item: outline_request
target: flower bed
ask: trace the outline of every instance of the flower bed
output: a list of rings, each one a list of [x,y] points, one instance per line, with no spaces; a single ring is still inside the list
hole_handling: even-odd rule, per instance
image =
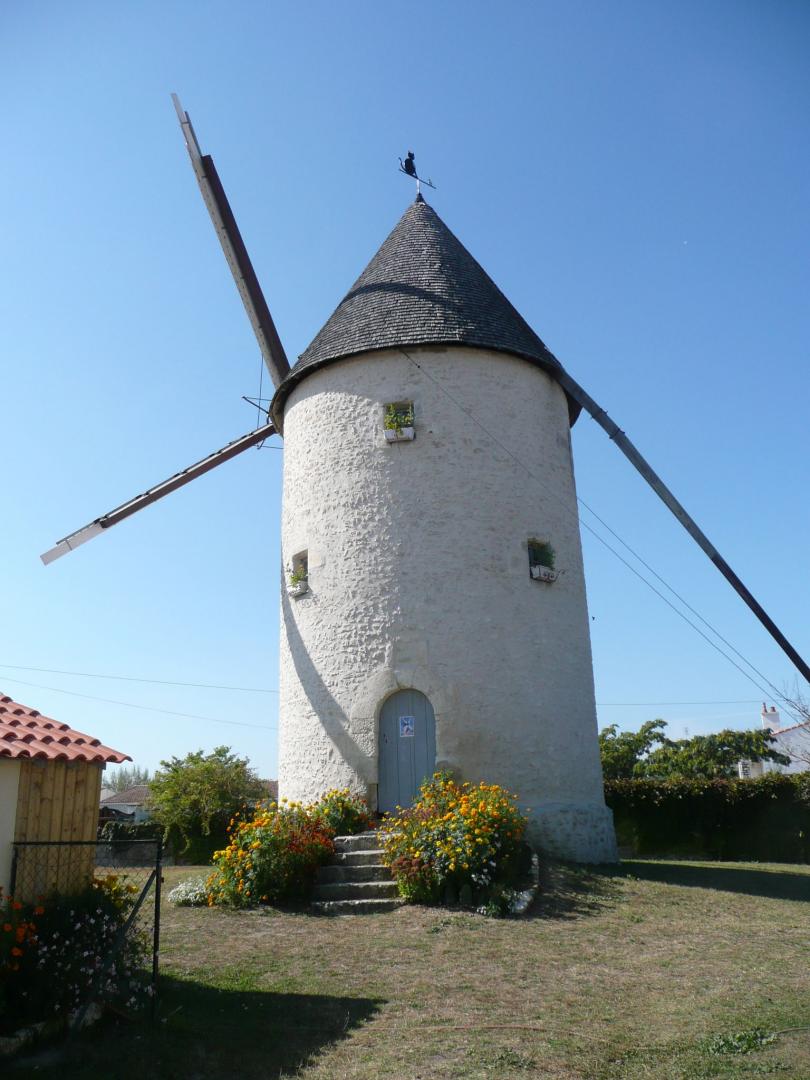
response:
[[[497,785],[458,783],[447,773],[437,773],[422,785],[419,798],[412,808],[386,819],[385,860],[392,870],[401,896],[411,902],[432,904],[459,902],[466,906],[479,906],[493,914],[508,912],[514,885],[527,874],[530,852],[522,841],[527,822],[517,808],[515,797]]]
[[[311,892],[318,867],[330,859],[334,851],[333,836],[363,831],[371,821],[365,801],[346,790],[332,790],[316,803],[308,805],[284,801],[261,806],[250,820],[233,819],[229,827],[230,840],[226,848],[214,854],[215,869],[207,881],[208,905],[222,904],[243,907],[255,904],[300,901],[307,899]]]
[[[9,1033],[24,1025],[54,1019],[65,1019],[85,1002],[90,994],[134,1009],[147,999],[150,987],[139,976],[139,971],[149,968],[150,942],[131,928],[111,967],[106,968],[112,947],[131,910],[135,896],[117,876],[110,874],[75,895],[42,897],[36,904],[25,904],[0,894],[0,1032]]]

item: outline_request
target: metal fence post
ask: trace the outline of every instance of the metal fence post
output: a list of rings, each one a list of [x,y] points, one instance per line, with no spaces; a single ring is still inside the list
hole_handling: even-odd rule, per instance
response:
[[[18,856],[19,850],[16,844],[13,847],[12,862],[11,866],[9,891],[11,896],[14,896],[16,885],[18,862]]]
[[[157,1002],[159,964],[160,928],[160,916],[162,873],[163,843],[162,837],[157,839],[154,910],[153,931],[152,999],[151,1006],[151,1018],[155,1018]]]

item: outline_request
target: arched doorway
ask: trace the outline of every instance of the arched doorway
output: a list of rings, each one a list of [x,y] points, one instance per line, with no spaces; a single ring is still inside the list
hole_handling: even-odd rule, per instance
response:
[[[401,690],[388,697],[381,708],[379,727],[379,768],[378,809],[382,812],[391,812],[398,806],[406,807],[412,804],[424,779],[432,775],[435,766],[436,746],[434,710],[428,698],[418,690]]]

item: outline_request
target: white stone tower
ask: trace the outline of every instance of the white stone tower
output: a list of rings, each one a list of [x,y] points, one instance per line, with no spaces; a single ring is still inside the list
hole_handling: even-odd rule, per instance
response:
[[[553,378],[560,364],[420,195],[279,388],[271,412],[285,442],[282,545],[284,567],[280,683],[280,790],[288,798],[313,799],[331,786],[350,786],[382,810],[409,803],[423,777],[438,767],[451,767],[466,779],[501,783],[516,793],[531,819],[533,839],[547,851],[580,861],[610,861],[617,857],[611,815],[603,801],[587,612],[569,428],[579,411]],[[290,595],[288,575],[307,578]]]

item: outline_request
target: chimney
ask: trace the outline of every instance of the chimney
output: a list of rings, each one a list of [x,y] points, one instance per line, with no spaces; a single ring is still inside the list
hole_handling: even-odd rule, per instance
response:
[[[781,727],[780,714],[773,705],[768,709],[767,705],[763,702],[761,713],[761,720],[763,729],[774,731],[778,731]]]

